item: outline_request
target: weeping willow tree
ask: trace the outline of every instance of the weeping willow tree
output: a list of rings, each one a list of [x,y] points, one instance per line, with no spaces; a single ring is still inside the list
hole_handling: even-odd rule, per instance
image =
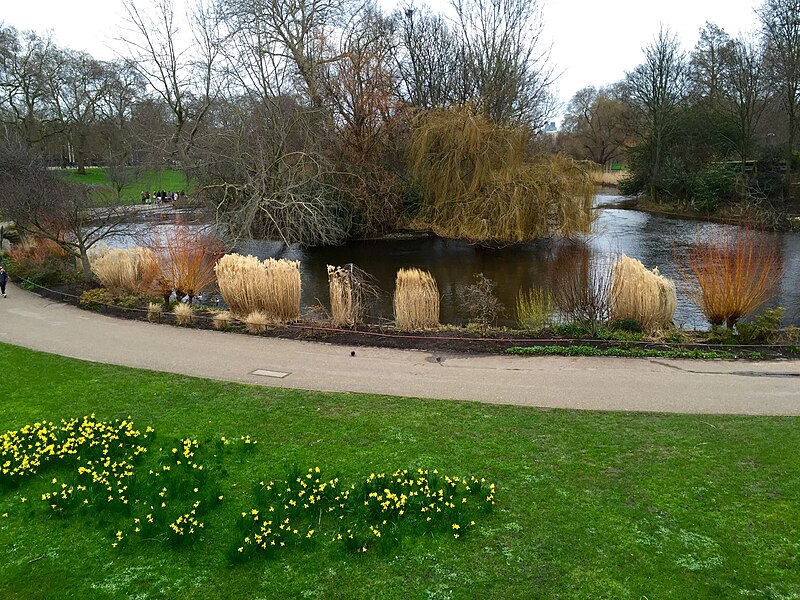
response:
[[[467,109],[429,111],[418,115],[410,140],[409,151],[411,175],[422,194],[421,210],[410,226],[419,229],[430,229],[439,236],[491,243],[517,243],[550,236],[569,236],[590,231],[593,188],[590,168],[567,157],[559,155],[528,156],[528,131],[522,128],[501,127]]]

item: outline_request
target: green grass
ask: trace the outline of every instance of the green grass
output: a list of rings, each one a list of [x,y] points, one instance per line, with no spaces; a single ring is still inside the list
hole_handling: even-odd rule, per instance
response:
[[[800,420],[793,418],[627,414],[543,410],[455,402],[261,388],[127,369],[57,357],[0,344],[0,430],[15,429],[27,423],[95,414],[99,420],[132,416],[138,427],[154,426],[161,441],[191,435],[201,441],[248,435],[259,441],[256,452],[233,455],[219,472],[224,502],[209,515],[203,538],[193,546],[175,548],[153,540],[143,540],[112,549],[114,516],[53,516],[34,494],[49,482],[50,474],[0,493],[0,559],[0,597],[5,598],[603,598],[788,598],[800,595],[800,464],[793,452],[800,444]],[[388,553],[351,554],[327,546],[294,550],[283,556],[233,565],[228,558],[232,525],[251,504],[253,483],[280,476],[289,465],[316,466],[350,481],[396,467],[422,466],[457,474],[482,476],[497,484],[497,507],[460,540],[437,535],[411,539]]]
[[[193,187],[191,182],[187,183],[184,174],[179,171],[171,169],[155,170],[151,169],[143,172],[133,181],[124,186],[121,193],[121,200],[127,203],[141,203],[141,191],[148,191],[152,193],[163,190],[169,192],[183,190],[191,195]],[[114,188],[109,180],[106,168],[86,168],[86,175],[79,175],[75,169],[63,170],[59,171],[66,180],[72,183],[81,183],[86,185],[109,186],[109,190],[103,193],[105,198],[114,199]]]

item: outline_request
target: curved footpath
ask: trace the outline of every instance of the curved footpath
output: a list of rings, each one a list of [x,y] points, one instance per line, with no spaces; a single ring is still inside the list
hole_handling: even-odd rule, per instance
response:
[[[258,337],[116,319],[54,302],[9,284],[8,299],[0,298],[0,341],[42,351],[92,361],[243,383],[323,391],[362,392],[404,396],[465,400],[536,407],[603,410],[776,415],[800,415],[800,361],[765,362],[598,358],[490,356],[457,356],[430,352],[342,346]]]

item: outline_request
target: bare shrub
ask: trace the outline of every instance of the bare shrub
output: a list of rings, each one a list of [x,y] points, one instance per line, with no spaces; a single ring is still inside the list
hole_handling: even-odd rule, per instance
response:
[[[224,330],[228,328],[231,324],[233,320],[233,316],[231,312],[227,311],[223,311],[218,313],[213,316],[212,323],[214,329],[219,330]]]
[[[378,297],[380,292],[374,283],[374,278],[351,263],[341,267],[327,266],[331,307],[331,323],[335,326],[354,326],[362,320],[368,299]]]
[[[481,273],[477,273],[475,277],[476,282],[465,287],[459,298],[459,303],[462,309],[470,318],[471,322],[476,323],[483,327],[495,322],[499,314],[502,314],[505,310],[504,306],[494,294],[497,283],[486,277]]]
[[[91,262],[92,271],[101,283],[113,293],[134,293],[151,289],[159,271],[159,266],[154,253],[148,248],[135,247],[128,249],[112,249],[92,257]]]
[[[190,303],[203,290],[215,283],[214,265],[221,252],[221,246],[218,240],[211,234],[197,230],[190,229],[188,225],[179,223],[166,230],[153,232],[147,237],[145,244],[153,253],[157,266],[156,286],[161,295],[167,299],[173,291],[179,299],[187,295]]]
[[[284,323],[298,319],[300,312],[301,282],[299,261],[267,259],[262,262],[257,257],[234,254],[227,254],[220,259],[215,268],[220,293],[231,311],[238,316],[244,316],[256,311],[265,312],[271,321]]]
[[[267,314],[262,311],[253,311],[244,317],[243,321],[244,321],[246,331],[251,334],[258,335],[265,333],[270,320]]]
[[[568,321],[580,324],[594,332],[601,326],[610,320],[612,287],[611,262],[602,261],[592,256],[589,248],[584,244],[573,244],[561,251],[554,262],[551,278],[551,287],[554,303],[563,318]]]
[[[153,322],[159,322],[162,316],[163,312],[163,303],[158,303],[150,302],[148,306],[148,310],[147,315],[148,321]]]
[[[783,273],[783,262],[774,244],[762,234],[750,229],[722,229],[703,240],[690,244],[685,257],[677,257],[680,273],[688,288],[690,296],[712,325],[725,325],[732,329],[738,320],[752,313],[775,295]]]
[[[178,303],[175,307],[173,313],[175,316],[177,325],[188,326],[192,324],[193,320],[193,314],[194,310],[190,303]]]
[[[530,332],[539,333],[549,325],[554,308],[554,304],[552,295],[550,291],[537,288],[533,288],[526,290],[521,290],[518,292],[516,304],[517,323],[520,328]]]
[[[437,286],[433,277],[427,272],[412,267],[412,269],[400,269],[397,274],[394,301],[395,322],[398,329],[407,330],[429,329],[438,327],[440,300]]]
[[[676,291],[674,282],[660,275],[657,267],[650,272],[639,260],[630,258],[623,254],[614,264],[612,268],[611,316],[614,321],[632,319],[638,322],[644,332],[653,333],[668,329],[672,322],[677,303]]]

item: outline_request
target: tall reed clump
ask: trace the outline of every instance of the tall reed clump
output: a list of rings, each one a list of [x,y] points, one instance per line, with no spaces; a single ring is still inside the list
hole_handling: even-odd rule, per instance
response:
[[[427,272],[412,267],[412,269],[400,269],[397,274],[394,301],[394,310],[396,327],[401,330],[415,330],[436,328],[439,324],[439,317],[440,299],[437,285],[433,277]]]
[[[411,223],[412,227],[432,230],[440,236],[498,243],[517,243],[554,235],[568,236],[589,232],[592,218],[591,200],[593,195],[592,168],[562,155],[529,155],[529,132],[524,128],[501,127],[468,109],[423,111],[415,120],[409,146],[410,172],[423,197],[419,213]]]
[[[677,257],[681,275],[687,285],[690,296],[712,325],[725,325],[732,329],[739,319],[751,314],[776,294],[783,272],[783,262],[773,241],[763,234],[751,229],[733,230],[726,228],[709,235],[706,239],[690,244],[685,257]]]
[[[353,326],[361,321],[366,310],[366,305],[369,299],[378,297],[380,293],[372,276],[352,264],[341,266],[327,265],[329,285],[329,292],[331,307],[331,323],[335,326]]]
[[[267,259],[261,262],[257,257],[234,254],[226,254],[218,261],[215,270],[220,293],[233,314],[243,318],[256,311],[264,312],[271,321],[283,323],[298,320],[300,313],[301,288],[300,265],[299,261]]]
[[[537,288],[532,288],[527,290],[519,290],[517,297],[516,305],[517,323],[521,329],[538,334],[544,330],[550,323],[554,307],[553,297],[549,290]]]
[[[651,333],[668,329],[672,322],[677,303],[675,283],[660,275],[657,268],[650,271],[638,260],[623,255],[612,265],[611,306],[611,320],[618,321],[624,319],[632,319],[638,322],[644,332]]]
[[[92,271],[105,288],[115,294],[124,293],[146,292],[151,289],[155,280],[159,273],[159,265],[154,252],[147,248],[135,247],[127,249],[111,249],[92,258],[91,265]]]

